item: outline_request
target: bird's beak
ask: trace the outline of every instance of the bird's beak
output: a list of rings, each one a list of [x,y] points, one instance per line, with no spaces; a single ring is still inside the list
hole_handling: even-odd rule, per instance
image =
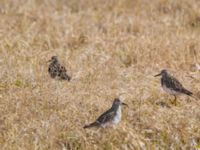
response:
[[[51,61],[51,59],[47,61],[47,63]]]
[[[156,77],[161,75],[161,73],[158,74],[153,77]]]
[[[129,106],[125,103],[122,103],[122,105]]]

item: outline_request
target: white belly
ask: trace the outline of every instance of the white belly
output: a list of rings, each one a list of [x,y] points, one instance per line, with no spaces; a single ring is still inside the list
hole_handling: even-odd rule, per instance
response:
[[[121,106],[119,106],[117,113],[116,111],[116,116],[114,118],[112,122],[115,124],[118,124],[121,120]]]
[[[164,84],[162,87],[164,91],[172,95],[176,95],[180,94],[180,93],[170,89],[171,88],[167,88]]]

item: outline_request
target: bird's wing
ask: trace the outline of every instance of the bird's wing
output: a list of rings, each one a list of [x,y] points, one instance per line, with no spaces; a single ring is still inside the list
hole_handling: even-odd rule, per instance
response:
[[[65,79],[69,81],[71,78],[67,73],[67,71],[65,67],[60,65],[59,70],[59,75],[61,79]]]
[[[176,91],[179,92],[189,95],[192,95],[193,93],[183,87],[183,85],[175,78],[171,76],[167,81],[166,79],[166,86],[171,89]]]
[[[100,123],[105,123],[112,120],[113,119],[115,115],[115,111],[114,111],[110,109],[109,110],[105,112],[100,116],[98,118],[96,121],[98,121]]]
[[[175,78],[171,76],[165,81],[167,87],[176,91],[181,92],[183,88],[182,84]]]
[[[59,68],[61,72],[67,72],[66,68],[63,66],[61,64]]]
[[[58,69],[56,65],[52,64],[50,64],[48,70],[48,71],[52,78],[56,77],[58,74]]]

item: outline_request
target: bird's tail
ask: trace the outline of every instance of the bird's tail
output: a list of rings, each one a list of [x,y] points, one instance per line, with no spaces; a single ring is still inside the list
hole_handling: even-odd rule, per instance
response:
[[[71,80],[71,77],[68,75],[66,75],[65,79],[69,81]]]
[[[182,89],[182,92],[190,96],[196,100],[199,100],[199,97],[194,94],[186,89]]]
[[[188,90],[184,88],[182,90],[182,94],[183,93],[187,95],[192,96],[194,94]]]
[[[71,77],[69,75],[65,74],[61,76],[62,79],[70,81],[71,79]]]
[[[99,126],[99,123],[98,122],[94,122],[88,125],[86,125],[82,128],[86,129],[87,128],[95,127]]]

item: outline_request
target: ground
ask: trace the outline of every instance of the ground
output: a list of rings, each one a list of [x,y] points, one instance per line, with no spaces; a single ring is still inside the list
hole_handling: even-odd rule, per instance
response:
[[[187,89],[192,91],[196,97],[200,99],[200,74],[198,66],[200,62],[200,1],[196,0],[103,0],[61,0],[57,1],[51,0],[0,0],[0,7],[0,125],[0,141],[1,149],[8,150],[14,149],[27,150],[40,149],[38,150],[73,149],[87,150],[156,149],[200,149],[200,100],[185,96],[178,96],[178,105],[174,105],[169,101],[174,98],[163,91],[160,84],[160,78],[153,77],[163,69],[167,69],[173,75],[180,80]],[[94,121],[99,115],[110,107],[115,97],[118,97],[130,106],[123,108],[122,121],[115,127],[103,129],[83,129],[84,125]],[[53,55],[57,55],[60,61],[67,69],[72,78],[70,82],[51,79],[48,73],[48,61]]]

